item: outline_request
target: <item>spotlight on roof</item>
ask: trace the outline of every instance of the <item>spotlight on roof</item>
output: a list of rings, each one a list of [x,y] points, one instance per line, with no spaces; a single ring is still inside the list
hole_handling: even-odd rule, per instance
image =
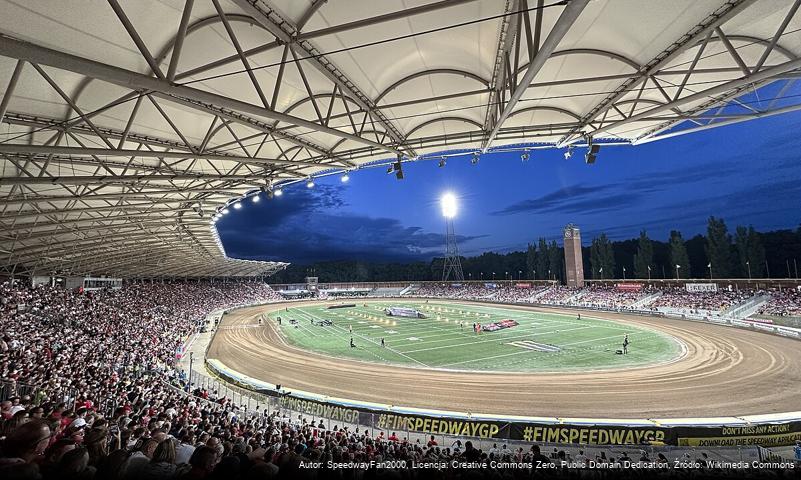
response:
[[[387,169],[387,174],[392,174],[395,170],[393,165],[389,165]]]
[[[237,208],[237,210],[242,208],[242,206],[240,202],[238,201],[233,204],[233,206],[236,210]]]
[[[457,201],[455,195],[450,192],[446,192],[441,198],[440,202],[443,216],[447,218],[454,218],[457,212]]]
[[[446,166],[446,160],[443,158],[441,158],[438,163],[438,167],[441,168]]]
[[[231,211],[227,208],[226,208],[222,210],[222,214],[225,215],[229,214],[230,212]]]
[[[596,156],[600,149],[600,145],[592,143],[592,137],[588,137],[588,149],[585,155],[585,164],[594,164],[596,160]]]
[[[279,189],[275,189],[273,193],[275,197],[276,196],[279,197],[283,195],[283,192],[281,188],[277,188]]]
[[[569,146],[567,150],[566,150],[564,154],[564,158],[567,159],[571,158],[573,153],[573,147],[571,146]]]
[[[521,155],[521,161],[524,162],[528,161],[530,157],[530,155],[528,151],[526,149]]]
[[[346,183],[348,182],[350,178],[348,172],[345,172],[341,177],[340,179],[342,183]]]
[[[397,161],[393,164],[393,170],[395,171],[396,177],[397,180],[401,180],[405,177],[404,176],[402,168],[402,163],[400,157],[399,157]]]
[[[312,178],[309,178],[306,184],[306,187],[308,188],[312,188],[316,185],[315,184]]]
[[[252,200],[254,203],[258,203],[260,201],[260,197],[259,194],[257,194],[252,196]]]
[[[480,155],[478,152],[474,152],[472,157],[471,160],[471,164],[474,165],[478,164],[479,163]]]

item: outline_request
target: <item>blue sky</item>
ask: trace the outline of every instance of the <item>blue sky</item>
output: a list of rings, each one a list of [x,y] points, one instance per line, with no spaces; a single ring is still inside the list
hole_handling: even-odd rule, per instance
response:
[[[527,162],[522,162],[519,153],[484,154],[477,165],[470,165],[470,156],[451,158],[443,169],[434,161],[404,164],[405,180],[399,181],[380,167],[353,172],[345,185],[337,175],[318,180],[314,189],[307,189],[303,183],[287,188],[283,197],[257,203],[245,202],[242,210],[234,210],[217,224],[226,251],[232,257],[288,261],[298,263],[342,259],[377,261],[429,260],[444,250],[444,224],[437,201],[443,192],[452,191],[459,197],[460,211],[455,223],[462,254],[476,255],[486,251],[504,252],[521,249],[539,237],[559,238],[563,225],[573,222],[581,228],[584,244],[603,231],[613,239],[633,238],[644,228],[652,239],[666,240],[671,229],[679,229],[686,238],[705,231],[708,216],[724,217],[731,232],[740,223],[764,231],[801,225],[801,113],[795,112],[637,146],[603,147],[594,166],[584,164],[584,149],[577,149],[572,158],[565,161],[562,150],[535,150]]]

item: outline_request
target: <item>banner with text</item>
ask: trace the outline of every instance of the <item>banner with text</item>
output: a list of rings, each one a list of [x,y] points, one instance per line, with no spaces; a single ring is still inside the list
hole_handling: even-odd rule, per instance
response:
[[[717,284],[713,283],[687,283],[685,285],[686,291],[691,292],[717,292],[718,288]]]
[[[333,421],[369,427],[391,433],[405,432],[432,435],[441,435],[545,443],[596,445],[667,445],[697,447],[728,446],[754,446],[771,447],[792,445],[801,440],[801,421],[741,426],[726,426],[704,427],[683,426],[603,425],[552,423],[536,423],[521,421],[510,421],[404,413],[385,410],[378,406],[371,408],[332,401],[328,402],[294,397],[290,395],[281,395],[278,400],[280,407],[318,419],[326,418]],[[275,391],[266,391],[254,385],[249,385],[249,380],[237,379],[233,373],[220,368],[213,368],[223,379],[270,396],[276,395]]]

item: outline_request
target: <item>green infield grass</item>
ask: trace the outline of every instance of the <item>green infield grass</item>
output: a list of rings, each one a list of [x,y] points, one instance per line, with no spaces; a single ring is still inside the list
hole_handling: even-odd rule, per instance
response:
[[[573,315],[528,311],[502,307],[443,301],[400,300],[394,301],[367,301],[363,299],[292,308],[270,313],[268,319],[277,325],[277,318],[282,317],[279,329],[291,345],[332,356],[386,364],[459,370],[506,371],[577,371],[632,367],[665,362],[678,357],[683,350],[679,341],[661,332],[593,317],[592,312],[582,313],[580,320]],[[485,325],[504,320],[515,320],[519,325],[498,331],[474,333],[473,323]],[[389,306],[412,308],[424,313],[427,318],[413,318],[389,316],[383,310]],[[626,355],[617,354],[627,333],[630,344]],[[331,309],[326,307],[338,303],[356,303],[355,307]],[[334,325],[320,326],[322,320],[330,320]],[[356,348],[349,345],[352,336]],[[380,346],[383,337],[386,346]]]

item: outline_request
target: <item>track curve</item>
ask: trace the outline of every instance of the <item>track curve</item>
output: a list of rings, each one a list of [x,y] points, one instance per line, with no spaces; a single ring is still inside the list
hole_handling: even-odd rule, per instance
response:
[[[796,411],[801,410],[801,343],[795,340],[759,332],[700,322],[600,312],[593,312],[593,316],[655,329],[677,338],[686,344],[687,354],[675,362],[661,365],[581,373],[528,373],[456,372],[374,364],[330,357],[289,345],[268,321],[262,328],[235,328],[258,324],[259,315],[285,306],[298,307],[304,303],[294,303],[243,308],[225,315],[207,353],[207,358],[216,358],[232,369],[249,376],[287,387],[337,397],[399,406],[508,415],[609,418],[650,418],[736,416]],[[508,308],[565,313],[559,309],[504,305]]]

